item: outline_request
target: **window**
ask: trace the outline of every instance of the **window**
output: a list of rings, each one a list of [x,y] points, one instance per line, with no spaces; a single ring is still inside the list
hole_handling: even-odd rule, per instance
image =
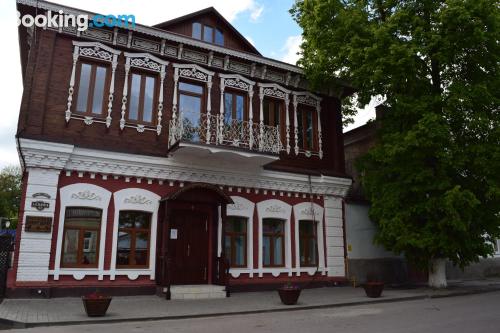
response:
[[[183,118],[184,134],[183,140],[184,139],[194,142],[200,142],[203,133],[200,133],[200,126],[202,106],[203,96],[204,90],[202,86],[184,82],[179,82],[179,110]]]
[[[270,126],[277,127],[275,126],[280,126],[281,121],[282,105],[281,101],[276,100],[272,99],[265,99],[264,102],[264,124]]]
[[[192,28],[192,37],[196,39],[201,39],[201,35],[202,27],[200,23],[193,23]]]
[[[300,107],[297,111],[297,120],[298,126],[297,130],[298,144],[299,148],[306,150],[312,150],[316,148],[315,141],[316,124],[314,120],[315,112],[309,108],[304,108]]]
[[[223,31],[217,28],[214,28],[208,25],[204,25],[200,23],[196,22],[192,24],[192,38],[198,39],[210,43],[214,43],[218,45],[224,46],[224,36]]]
[[[218,29],[215,29],[215,44],[222,46],[224,46],[224,36],[222,31]]]
[[[146,74],[132,73],[131,77],[128,119],[133,122],[148,123],[153,123],[153,110],[155,103],[156,80],[156,76]]]
[[[262,247],[263,254],[263,267],[280,267],[284,266],[284,237],[285,221],[276,219],[263,219],[263,249]]]
[[[317,244],[316,225],[316,221],[300,220],[299,223],[299,237],[300,259],[300,266],[317,266]]]
[[[496,253],[498,255],[500,255],[500,239],[498,239],[494,241],[495,254]]]
[[[125,267],[129,268],[140,267],[148,267],[149,263],[149,254],[150,230],[152,215],[151,213],[136,211],[120,211],[119,218],[117,252],[117,256],[116,261],[117,267]]]
[[[209,26],[204,26],[203,33],[203,39],[204,41],[209,43],[213,43],[214,36],[213,35],[213,28]]]
[[[232,123],[234,121],[240,122],[244,120],[245,104],[245,96],[240,94],[229,92],[224,92],[224,106],[225,108],[224,113],[225,123],[228,124]]]
[[[76,207],[68,207],[65,212],[64,229],[62,261],[61,267],[97,267],[99,242],[102,211],[99,209]]]
[[[76,112],[92,116],[101,115],[105,106],[105,100],[107,101],[106,91],[107,83],[107,67],[102,65],[88,63],[82,62],[80,66],[78,81],[77,95]]]
[[[226,256],[230,261],[231,267],[246,267],[247,265],[246,256],[247,258],[247,222],[246,218],[238,217],[227,217],[225,229],[225,250]]]

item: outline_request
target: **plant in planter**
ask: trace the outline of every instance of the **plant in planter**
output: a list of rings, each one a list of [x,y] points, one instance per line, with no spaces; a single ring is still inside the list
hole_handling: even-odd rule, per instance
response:
[[[301,292],[301,287],[297,285],[293,285],[290,281],[287,284],[278,289],[278,292],[281,300],[283,304],[288,305],[294,305],[296,304]]]
[[[109,306],[111,302],[112,298],[97,291],[82,297],[83,304],[86,312],[89,317],[97,317],[105,315]]]
[[[375,278],[372,276],[368,275],[367,278],[367,282],[363,285],[366,295],[371,298],[376,298],[380,297],[384,288],[384,282],[380,281],[379,279]]]

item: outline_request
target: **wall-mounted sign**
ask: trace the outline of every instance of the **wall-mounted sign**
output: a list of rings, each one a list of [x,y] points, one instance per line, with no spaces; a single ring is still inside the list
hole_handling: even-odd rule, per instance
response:
[[[50,217],[36,216],[26,216],[25,228],[25,232],[38,232],[49,233],[51,232],[52,224],[52,218]]]
[[[35,208],[40,211],[44,211],[42,210],[47,209],[50,207],[50,204],[46,202],[42,201],[34,201],[31,203],[31,207]]]
[[[170,239],[173,239],[174,240],[178,238],[178,230],[176,229],[171,229],[170,232]]]
[[[40,193],[35,193],[31,196],[34,198],[38,198],[42,197],[48,199],[52,198],[51,197],[49,194],[45,193],[44,193],[38,192]]]

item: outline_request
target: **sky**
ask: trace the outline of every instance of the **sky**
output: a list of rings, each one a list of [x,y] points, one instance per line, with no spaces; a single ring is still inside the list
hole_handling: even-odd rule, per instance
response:
[[[137,23],[148,25],[152,25],[211,6],[215,7],[244,36],[265,56],[294,64],[297,60],[301,42],[301,29],[293,20],[288,11],[293,5],[294,0],[184,0],[180,2],[161,0],[149,0],[145,1],[131,0],[52,0],[52,2],[103,14],[128,14],[135,15]],[[19,161],[15,141],[15,135],[22,92],[22,85],[16,17],[16,4],[14,0],[1,0],[0,5],[0,31],[2,31],[2,45],[3,49],[0,53],[0,64],[3,76],[0,82],[0,88],[2,104],[0,123],[0,168],[10,165],[18,165]],[[355,123],[344,130],[348,130],[363,125],[368,120],[374,117],[373,105],[369,105],[358,113],[355,119]]]

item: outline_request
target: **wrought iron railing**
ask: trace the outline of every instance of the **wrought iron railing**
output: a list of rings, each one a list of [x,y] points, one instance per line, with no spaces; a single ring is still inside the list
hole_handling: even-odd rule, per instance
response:
[[[180,111],[179,116],[170,120],[169,127],[169,147],[180,141],[186,141],[195,143],[226,146],[253,150],[261,152],[278,154],[283,148],[280,135],[280,130],[278,126],[275,127],[249,121],[229,120],[225,120],[219,115],[198,114]]]

